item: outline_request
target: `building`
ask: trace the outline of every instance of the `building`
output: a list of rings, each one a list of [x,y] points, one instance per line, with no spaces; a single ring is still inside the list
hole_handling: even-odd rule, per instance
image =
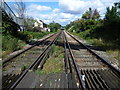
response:
[[[34,28],[37,27],[41,30],[40,31],[46,32],[47,31],[51,32],[49,31],[51,30],[47,27],[47,23],[46,25],[42,20],[37,20],[34,24]]]

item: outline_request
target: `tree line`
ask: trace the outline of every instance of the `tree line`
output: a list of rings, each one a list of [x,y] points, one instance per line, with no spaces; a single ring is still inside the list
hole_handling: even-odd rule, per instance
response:
[[[92,8],[88,8],[90,9],[86,11],[82,16],[82,18],[72,22],[69,23],[71,24],[66,25],[66,27],[65,28],[70,31],[73,32],[80,34],[82,31],[82,37],[86,39],[87,38],[93,38],[102,39],[103,42],[111,43],[113,44],[120,45],[120,2],[114,3],[114,6],[111,7],[113,8],[108,7],[106,8],[107,10],[103,19],[99,18],[102,16],[100,16],[100,12],[97,11],[97,9],[93,10]]]

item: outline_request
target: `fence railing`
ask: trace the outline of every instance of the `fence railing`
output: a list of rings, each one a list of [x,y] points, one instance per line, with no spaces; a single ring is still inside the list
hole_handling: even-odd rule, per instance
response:
[[[0,7],[5,10],[5,11],[8,15],[11,19],[12,18],[14,22],[21,26],[24,26],[24,22],[23,18],[17,17],[13,11],[4,0],[2,0],[1,4],[0,2]]]

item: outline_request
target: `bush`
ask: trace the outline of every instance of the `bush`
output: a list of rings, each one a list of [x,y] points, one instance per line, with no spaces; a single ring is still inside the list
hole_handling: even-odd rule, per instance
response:
[[[10,18],[6,12],[1,8],[0,8],[2,11],[2,21],[3,19],[2,24],[2,33],[4,34],[8,34],[15,35],[19,32],[17,30],[21,29],[20,28],[20,26],[14,22],[12,18]]]
[[[82,38],[86,39],[90,37],[90,29],[87,30],[83,32],[80,32],[79,34]]]
[[[5,51],[11,51],[12,52],[21,48],[22,48],[23,45],[24,44],[26,43],[10,35],[3,35],[2,38],[2,50]],[[23,43],[23,44],[22,44],[22,43]]]
[[[39,39],[43,37],[45,35],[50,34],[50,32],[36,32],[24,31],[24,35],[25,33],[27,35],[29,39]]]

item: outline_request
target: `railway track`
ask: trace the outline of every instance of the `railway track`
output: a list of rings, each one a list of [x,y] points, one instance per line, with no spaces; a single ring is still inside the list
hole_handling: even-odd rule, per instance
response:
[[[27,51],[32,50],[32,48],[37,47],[35,46],[40,46],[47,45],[47,42],[48,44],[51,40],[54,35],[55,37],[55,34],[53,34],[41,40],[37,41],[31,44],[33,45],[31,46],[30,47],[23,50],[15,55],[11,56],[6,59],[7,58],[4,59],[3,57],[3,63],[2,61],[3,67],[6,66],[7,63],[13,61],[13,59],[14,59],[20,55],[21,55]],[[51,39],[50,40],[50,38],[51,38]]]
[[[119,84],[120,80],[120,71],[114,67],[105,60],[99,56],[87,47],[84,45],[77,39],[72,35],[69,33],[65,33],[68,38],[66,39],[68,39],[68,43],[70,43],[70,46],[73,54],[75,58],[74,58],[75,60],[80,73],[81,77],[84,77],[82,81],[84,82],[83,87],[89,89],[98,89],[102,88],[107,89],[115,88],[116,89],[120,88]]]
[[[86,89],[107,89],[116,88],[114,89],[120,88],[119,81],[120,83],[120,71],[114,67],[105,60],[99,56],[90,49],[80,42],[79,40],[69,33],[64,31],[60,31],[54,37],[52,41],[50,38],[49,38],[51,41],[47,42],[47,44],[40,45],[40,47],[37,46],[35,49],[35,55],[33,54],[30,56],[34,55],[34,57],[29,57],[31,58],[26,57],[27,59],[26,61],[35,57],[36,54],[37,58],[30,62],[32,63],[29,67],[24,70],[23,71],[23,72],[18,74],[18,76],[14,73],[4,76],[7,77],[2,79],[5,81],[4,86],[5,86],[4,89],[8,89],[13,88],[11,89],[20,88],[31,88],[30,86],[34,85],[34,88],[70,88],[83,90]],[[52,57],[52,54],[51,54],[54,47],[54,45],[57,46],[59,46],[65,50],[61,52],[65,54],[64,55],[64,58],[60,61],[63,63],[64,63],[63,69],[61,72],[57,73],[53,73],[42,75],[37,75],[32,71],[41,70],[45,71],[44,70],[46,62]],[[58,53],[53,59],[60,56],[60,53]],[[12,80],[15,82],[10,83],[10,78],[14,78]],[[40,51],[40,49],[42,49],[41,52],[39,52],[37,55],[37,51]],[[34,53],[34,50],[31,49],[31,52]],[[7,63],[5,67],[8,66]],[[48,67],[51,68],[52,66]],[[17,62],[16,66],[18,64]],[[32,83],[35,82],[37,83]],[[5,85],[7,85],[8,83],[8,86]]]
[[[3,73],[2,86],[3,88],[7,88],[7,89],[11,87],[17,79],[18,81],[21,79],[18,79],[24,77],[24,76],[28,71],[29,70],[34,67],[34,68],[37,67],[36,62],[38,63],[38,62],[40,58],[41,56],[41,58],[45,55],[47,50],[51,45],[52,44],[53,44],[60,33],[59,31],[59,33],[52,35],[39,42],[36,43],[31,47],[27,49],[25,49],[21,54],[21,52],[9,59],[8,59],[4,62],[3,63],[3,71],[2,75]],[[27,66],[22,66],[22,65],[26,65]]]

